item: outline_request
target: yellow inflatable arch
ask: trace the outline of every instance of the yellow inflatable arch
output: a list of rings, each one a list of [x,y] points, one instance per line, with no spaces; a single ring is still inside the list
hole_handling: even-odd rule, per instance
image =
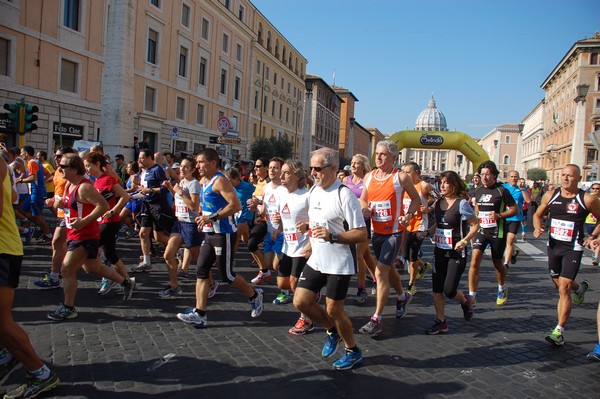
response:
[[[390,137],[389,140],[395,142],[398,146],[399,151],[405,148],[438,149],[453,149],[459,151],[473,163],[473,170],[476,171],[480,164],[485,161],[489,160],[488,153],[474,140],[468,135],[462,132],[434,131],[425,131],[406,130],[397,132]]]

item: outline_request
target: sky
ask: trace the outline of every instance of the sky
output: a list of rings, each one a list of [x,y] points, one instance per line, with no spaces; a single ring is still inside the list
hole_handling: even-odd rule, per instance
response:
[[[308,61],[306,73],[321,76],[327,83],[347,88],[359,99],[355,111],[356,120],[365,127],[376,127],[385,134],[414,128],[416,119],[433,94],[439,110],[445,115],[449,130],[465,132],[474,138],[479,138],[505,123],[519,124],[544,96],[541,85],[576,41],[592,37],[600,28],[600,0],[311,0],[251,0],[254,5]]]

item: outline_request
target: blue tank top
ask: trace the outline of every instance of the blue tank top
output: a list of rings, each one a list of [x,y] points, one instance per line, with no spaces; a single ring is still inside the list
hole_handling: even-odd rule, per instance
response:
[[[210,180],[202,185],[201,195],[202,205],[202,215],[209,215],[213,213],[218,212],[229,204],[227,202],[220,194],[215,193],[212,189],[213,183],[221,176],[225,176],[218,171]],[[211,233],[211,228],[213,233],[225,233],[227,234],[234,233],[238,230],[232,215],[228,217],[218,220],[212,223],[211,227],[204,226],[206,227],[202,231]]]

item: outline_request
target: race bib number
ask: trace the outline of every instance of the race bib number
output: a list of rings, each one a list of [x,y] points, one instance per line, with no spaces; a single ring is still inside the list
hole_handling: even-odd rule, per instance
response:
[[[184,200],[180,198],[175,198],[175,213],[176,217],[185,219],[189,219],[189,209]]]
[[[390,201],[371,201],[372,216],[372,220],[376,222],[388,222],[392,220],[392,214],[391,205]]]
[[[407,213],[411,203],[411,199],[409,198],[403,198],[403,213],[405,214]]]
[[[448,250],[452,250],[453,246],[452,229],[441,229],[437,228],[435,232],[435,244],[437,248]]]
[[[328,224],[327,221],[310,221],[309,224],[309,235],[312,239],[313,235],[312,234],[312,229],[315,227],[322,226],[326,228],[327,229],[328,228]],[[323,239],[320,239],[320,241],[325,242]]]
[[[554,239],[559,241],[570,242],[572,241],[574,232],[575,222],[561,220],[559,219],[552,219],[551,222],[550,232],[550,236]]]
[[[294,227],[284,227],[283,231],[284,233],[284,238],[288,245],[293,246],[297,246],[298,244],[298,237],[296,227],[292,226]]]
[[[478,216],[481,228],[493,228],[497,227],[497,222],[495,218],[494,217],[494,211],[480,211]]]
[[[206,233],[214,233],[215,231],[212,221],[203,225],[202,231]],[[209,216],[211,213],[212,212],[204,211],[201,213],[206,216]]]

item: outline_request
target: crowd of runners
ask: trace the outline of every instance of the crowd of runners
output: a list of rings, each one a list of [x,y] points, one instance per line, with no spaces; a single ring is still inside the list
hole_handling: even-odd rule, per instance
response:
[[[260,285],[275,276],[279,293],[271,300],[274,305],[294,304],[299,318],[290,321],[289,333],[298,336],[312,332],[317,324],[327,330],[321,354],[326,358],[336,355],[340,343],[344,346],[343,355],[332,363],[336,370],[350,369],[364,361],[344,307],[352,284],[356,283],[356,295],[350,300],[360,306],[368,299],[367,280],[372,280],[375,305],[372,316],[358,331],[371,337],[383,332],[383,316],[392,288],[395,293],[395,317],[403,319],[417,290],[415,282],[431,271],[435,321],[425,333],[442,335],[450,330],[445,314],[446,297],[460,304],[465,321],[476,315],[478,282],[485,251],[489,248],[498,283],[496,304],[503,307],[509,299],[507,275],[520,254],[517,241],[526,242],[527,214],[532,215],[535,239],[547,232],[549,277],[558,291],[557,324],[544,339],[554,346],[565,344],[564,332],[573,304],[580,306],[590,285],[588,281],[576,281],[585,247],[593,249],[592,263],[597,266],[600,249],[600,184],[593,183],[590,194],[578,188],[582,178],[579,166],[567,164],[562,170],[559,187],[533,185],[530,189],[516,171],[509,172],[507,183],[499,182],[499,172],[493,161],[483,162],[468,183],[453,171],[446,171],[431,179],[421,176],[421,167],[412,161],[399,166],[397,144],[383,140],[376,145],[374,170],[365,155],[356,154],[344,174],[336,149],[322,148],[312,152],[309,166],[294,160],[258,158],[250,171],[240,164],[223,165],[216,150],[206,149],[193,157],[176,158],[170,153],[156,153],[141,147],[134,161],[127,163],[120,153],[112,163],[100,145],[81,155],[68,146],[56,149],[53,166],[43,150],[36,155],[32,147],[0,149],[0,347],[0,384],[21,363],[27,370],[26,382],[4,397],[9,398],[31,397],[57,387],[60,382],[54,371],[40,360],[23,329],[12,320],[13,293],[19,282],[24,246],[34,241],[52,245],[51,271],[34,284],[41,289],[63,289],[64,301],[46,317],[57,322],[76,318],[77,271],[81,268],[98,276],[99,296],[119,289],[125,302],[135,296],[136,274],[152,271],[152,258],[161,243],[168,276],[165,288],[155,294],[162,300],[182,297],[180,279],[191,277],[190,265],[195,265],[195,304],[174,316],[182,322],[200,329],[209,326],[209,305],[220,284],[228,283],[242,294],[253,318],[261,316],[266,298]],[[241,241],[248,249],[258,270],[250,282],[235,272],[236,254]],[[137,265],[126,266],[119,255],[118,240],[138,236],[142,255]],[[434,246],[433,260],[423,260],[421,245],[428,238]],[[45,206],[57,217],[53,232],[43,216]],[[402,282],[397,265],[407,266],[408,281]],[[600,361],[600,342],[587,356]],[[460,282],[468,264],[468,285]]]

